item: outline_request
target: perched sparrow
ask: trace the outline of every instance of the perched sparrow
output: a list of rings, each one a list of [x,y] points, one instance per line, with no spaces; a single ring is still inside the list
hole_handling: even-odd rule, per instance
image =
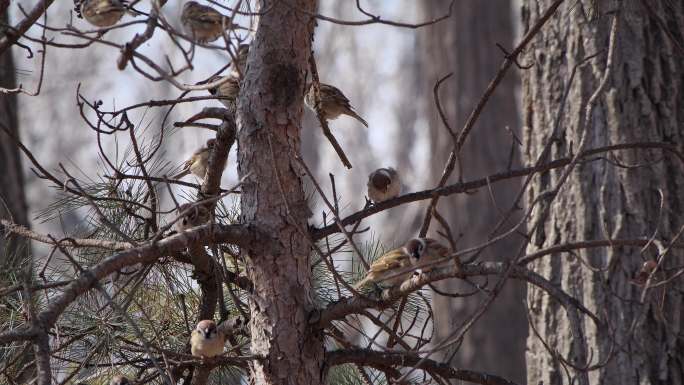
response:
[[[646,260],[642,265],[640,269],[636,274],[630,281],[636,285],[641,286],[645,285],[649,277],[657,267],[657,262],[654,260]]]
[[[230,20],[212,7],[200,4],[194,1],[189,1],[183,7],[181,17],[181,21],[185,29],[193,38],[197,43],[206,43],[214,41],[222,36],[224,30],[231,29],[234,27]]]
[[[411,259],[412,265],[417,267],[416,271],[421,273],[430,271],[433,267],[431,266],[421,267],[421,265],[446,257],[450,254],[450,249],[432,238],[414,238],[407,242],[404,248]],[[458,260],[455,263],[460,264]]]
[[[390,287],[399,285],[412,276],[414,271],[408,268],[448,255],[449,251],[446,247],[440,244],[433,239],[427,238],[416,238],[408,241],[403,247],[389,251],[376,260],[372,263],[366,277],[353,286],[357,290],[369,283],[379,283]],[[422,269],[422,271],[429,271],[429,269]]]
[[[244,75],[247,60],[250,48],[249,44],[240,44],[237,51],[235,61],[231,65],[231,74],[237,77],[240,75]],[[236,68],[239,68],[239,72],[238,72]]]
[[[179,179],[191,173],[202,179],[205,177],[208,165],[209,157],[211,151],[215,145],[215,139],[209,139],[206,143],[206,145],[195,151],[188,160],[187,159],[183,166],[183,171],[173,177],[173,179]]]
[[[376,170],[370,174],[367,182],[368,194],[369,197],[373,203],[377,203],[397,197],[401,191],[401,181],[399,175],[395,169],[390,167],[388,168],[381,168]]]
[[[123,16],[126,10],[126,1],[118,0],[82,0],[80,3],[80,8],[78,13],[87,21],[91,24],[98,27],[109,27],[117,23]]]
[[[232,74],[227,76],[228,80],[217,87],[211,88],[208,90],[210,94],[214,96],[219,96],[223,98],[218,99],[225,107],[234,112],[236,108],[236,101],[240,89],[239,78]],[[225,79],[226,77],[215,76],[217,77],[210,79],[210,83],[216,81],[220,79]]]
[[[125,376],[119,375],[115,375],[117,376],[112,377],[109,383],[109,385],[129,385],[132,383]]]
[[[210,219],[210,214],[205,206],[194,204],[186,203],[179,206],[177,210],[178,214],[185,212],[182,216],[182,218],[177,221],[175,225],[177,231],[183,231],[207,223]]]
[[[307,92],[304,99],[306,105],[316,113],[316,106],[320,107],[323,117],[327,120],[335,119],[341,115],[348,115],[360,121],[364,126],[368,127],[367,122],[355,112],[346,96],[336,87],[322,83],[319,84],[320,96],[317,100],[315,93],[315,88],[311,82],[307,87]]]
[[[223,352],[225,340],[225,336],[219,331],[217,329],[215,322],[211,320],[201,320],[192,332],[190,341],[191,347],[191,352],[193,356],[205,358],[213,357],[219,355]]]

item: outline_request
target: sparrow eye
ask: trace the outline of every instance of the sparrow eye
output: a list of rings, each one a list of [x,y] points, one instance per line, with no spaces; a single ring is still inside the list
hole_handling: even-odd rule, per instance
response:
[[[185,219],[182,219],[182,225],[186,226],[188,222],[187,219],[183,218]]]

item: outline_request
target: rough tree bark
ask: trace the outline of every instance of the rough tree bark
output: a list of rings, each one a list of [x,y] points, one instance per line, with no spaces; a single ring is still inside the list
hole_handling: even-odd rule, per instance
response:
[[[323,346],[322,334],[311,332],[307,324],[307,313],[313,309],[307,226],[308,210],[295,156],[299,154],[304,86],[311,46],[310,40],[314,24],[308,15],[315,11],[316,0],[277,1],[263,0],[260,8],[269,10],[260,17],[257,34],[251,46],[243,89],[247,91],[240,96],[238,118],[238,173],[243,179],[241,205],[243,223],[260,228],[274,237],[276,246],[269,250],[254,251],[247,258],[247,271],[255,286],[250,299],[251,321],[251,353],[269,358],[254,363],[251,368],[255,384],[322,384]]]
[[[506,0],[480,2],[456,2],[450,19],[418,31],[416,51],[410,54],[418,56],[417,76],[421,85],[421,95],[418,99],[425,104],[422,115],[428,119],[431,151],[430,184],[439,180],[453,143],[439,116],[434,102],[433,87],[436,81],[450,72],[455,74],[440,87],[441,101],[453,130],[461,128],[503,60],[503,53],[495,46],[496,42],[509,49],[515,44],[511,1]],[[524,344],[526,333],[526,323],[521,304],[524,294],[522,285],[512,281],[501,294],[492,308],[469,332],[454,359],[455,364],[504,376],[521,383],[525,383]],[[463,177],[467,180],[505,170],[511,160],[514,166],[518,161],[517,157],[512,159],[510,151],[513,139],[506,127],[518,132],[519,120],[515,97],[518,80],[516,73],[511,72],[499,86],[480,117],[475,130],[464,147],[461,158]],[[519,188],[519,181],[511,181],[494,187],[495,205],[487,189],[481,189],[474,195],[459,194],[442,200],[438,207],[456,234],[463,233],[458,246],[463,247],[483,242],[499,220],[500,213],[495,206],[507,211]],[[454,299],[435,296],[436,317],[438,341],[446,337],[480,302],[479,298]],[[503,256],[520,244],[519,238],[498,242],[486,254],[487,260]],[[443,15],[445,2],[441,1],[425,1],[420,4],[427,18]],[[453,284],[437,286],[448,291],[470,291],[469,287]],[[434,220],[431,226],[432,236],[437,237],[438,223]],[[422,222],[423,208],[415,220]],[[458,169],[451,180],[457,181]],[[508,358],[503,361],[497,358],[503,356]]]
[[[573,67],[587,56],[607,49],[610,25],[614,14],[618,15],[617,43],[613,57],[614,63],[607,85],[599,98],[588,128],[583,123],[585,107],[590,96],[597,88],[606,66],[606,50],[579,70],[571,88],[550,157],[566,156],[575,152],[583,132],[588,129],[586,148],[629,142],[659,141],[675,144],[681,152],[684,135],[684,3],[680,1],[655,2],[630,0],[621,2],[599,1],[597,9],[588,9],[590,2],[566,2],[541,31],[523,62],[534,62],[534,68],[523,72],[523,97],[525,156],[527,163],[534,162],[548,141]],[[535,263],[535,270],[550,279],[608,321],[613,333],[597,329],[592,322],[584,322],[591,363],[581,362],[572,352],[578,341],[570,332],[565,311],[537,289],[528,289],[531,324],[547,344],[579,367],[601,363],[606,365],[589,373],[589,382],[593,384],[683,384],[684,364],[682,278],[648,292],[642,306],[640,299],[642,288],[629,282],[644,260],[658,257],[657,243],[645,251],[630,247],[585,250],[574,255],[554,255]],[[657,150],[636,149],[613,153],[608,159],[578,165],[552,205],[542,227],[534,233],[528,252],[566,242],[587,239],[640,238],[653,236],[665,245],[675,237],[684,222],[684,168],[677,158]],[[560,363],[552,357],[531,328],[527,354],[528,384],[568,384],[577,373],[571,367],[568,376]],[[528,205],[542,192],[554,187],[562,170],[545,173],[535,178],[527,197]],[[528,28],[553,1],[547,0],[525,0],[523,8],[523,24]],[[665,270],[684,265],[684,254],[672,249],[664,258],[662,266]],[[592,272],[577,257],[602,270]],[[538,218],[541,210],[535,209],[531,223]]]

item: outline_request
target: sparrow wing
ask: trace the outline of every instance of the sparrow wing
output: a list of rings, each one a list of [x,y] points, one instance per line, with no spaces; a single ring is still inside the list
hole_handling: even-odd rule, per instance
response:
[[[409,256],[401,249],[395,249],[383,255],[371,264],[370,269],[368,274],[373,273],[377,274],[392,270],[401,268],[409,265],[410,263]]]

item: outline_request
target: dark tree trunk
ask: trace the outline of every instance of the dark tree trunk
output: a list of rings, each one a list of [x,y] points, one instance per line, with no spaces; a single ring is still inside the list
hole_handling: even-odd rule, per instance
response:
[[[494,43],[510,48],[515,43],[511,2],[506,0],[476,2],[455,2],[451,19],[419,31],[416,49],[418,82],[421,90],[418,102],[423,106],[418,115],[428,118],[429,131],[418,134],[430,136],[430,181],[427,187],[439,180],[453,143],[451,137],[440,120],[434,101],[433,88],[438,79],[453,71],[453,76],[440,87],[441,101],[453,130],[461,128],[503,60],[503,54]],[[491,309],[469,333],[455,356],[453,364],[503,376],[521,383],[525,383],[524,347],[526,324],[522,306],[523,286],[512,281],[501,294]],[[461,166],[453,174],[450,183],[456,182],[460,169],[467,180],[506,170],[510,163],[515,166],[519,160],[510,156],[513,139],[506,127],[517,133],[519,124],[515,93],[518,82],[517,74],[511,72],[499,86],[487,105],[462,151]],[[495,204],[486,188],[473,195],[462,195],[441,199],[438,209],[451,226],[455,236],[463,233],[457,246],[463,248],[484,242],[501,217],[499,210],[508,210],[519,188],[519,181],[499,184],[493,188]],[[480,302],[480,298],[454,299],[435,296],[434,305],[436,310],[438,342],[446,337]],[[482,256],[492,260],[504,256],[519,243],[520,239],[508,239],[494,245]],[[445,3],[441,1],[421,2],[426,18],[439,17],[445,13]],[[449,291],[470,291],[472,288],[453,284],[439,284],[440,288]],[[436,237],[439,224],[433,220],[430,236]],[[423,210],[415,219],[421,223]]]
[[[257,34],[251,48],[243,89],[247,91],[239,99],[238,170],[240,177],[246,178],[242,186],[241,209],[244,223],[258,227],[273,236],[276,246],[269,250],[254,251],[246,257],[248,274],[254,283],[253,293],[250,297],[251,321],[251,349],[253,354],[269,357],[262,361],[255,361],[251,368],[252,375],[256,384],[322,384],[323,346],[322,335],[310,331],[307,322],[307,314],[313,307],[309,257],[310,245],[307,241],[307,220],[309,212],[303,191],[300,168],[294,157],[300,154],[303,95],[314,22],[305,13],[315,11],[316,0],[276,1],[263,0],[260,9],[269,9],[260,18]]]
[[[2,131],[0,131],[0,218],[10,219],[19,224],[28,225],[27,206],[24,191],[24,183],[19,150],[12,140]],[[0,93],[0,123],[18,137],[17,101],[16,94],[8,94]],[[11,50],[8,50],[0,56],[0,88],[12,89],[16,87],[16,75]],[[26,245],[15,240],[8,242],[4,237],[0,237],[0,266],[6,263],[11,263],[15,260],[12,256],[16,253],[20,245]],[[8,24],[7,10],[3,10],[0,16],[0,39],[5,32],[1,27]]]
[[[598,1],[596,9],[588,9],[589,2],[565,2],[536,38],[523,61],[534,62],[534,68],[523,72],[523,94],[525,161],[532,164],[548,141],[573,67],[590,54],[603,53],[579,69],[571,87],[550,157],[556,158],[575,154],[583,133],[587,130],[586,149],[620,143],[663,142],[675,145],[681,152],[684,133],[684,1],[655,2],[630,0],[618,2]],[[607,318],[611,331],[598,329],[588,320],[583,325],[588,347],[582,350],[578,336],[571,334],[566,311],[536,288],[528,291],[532,325],[546,343],[578,367],[606,363],[578,383],[605,384],[659,384],[680,385],[684,383],[683,300],[684,281],[680,277],[663,286],[649,290],[641,304],[642,288],[629,282],[644,260],[658,258],[657,242],[645,250],[635,247],[582,250],[575,253],[552,255],[534,264],[535,270],[580,300],[600,317]],[[655,239],[666,246],[681,229],[684,222],[684,165],[675,157],[661,150],[633,149],[611,153],[606,159],[578,165],[552,205],[542,227],[535,232],[528,252],[563,243],[588,239],[649,238],[657,231]],[[546,350],[541,340],[529,332],[527,362],[529,383],[550,385],[575,383],[581,372],[568,367],[569,373]],[[587,127],[583,120],[588,99],[596,90],[605,70],[610,27],[614,14],[618,15],[617,40],[610,75]],[[555,187],[564,169],[536,176],[527,197],[528,205],[541,193]],[[550,5],[551,0],[526,0],[523,9],[524,28],[529,28]],[[684,264],[683,250],[672,249],[663,259],[656,281],[672,274]],[[535,209],[531,223],[538,219],[542,209]],[[586,263],[601,270],[588,269]]]

